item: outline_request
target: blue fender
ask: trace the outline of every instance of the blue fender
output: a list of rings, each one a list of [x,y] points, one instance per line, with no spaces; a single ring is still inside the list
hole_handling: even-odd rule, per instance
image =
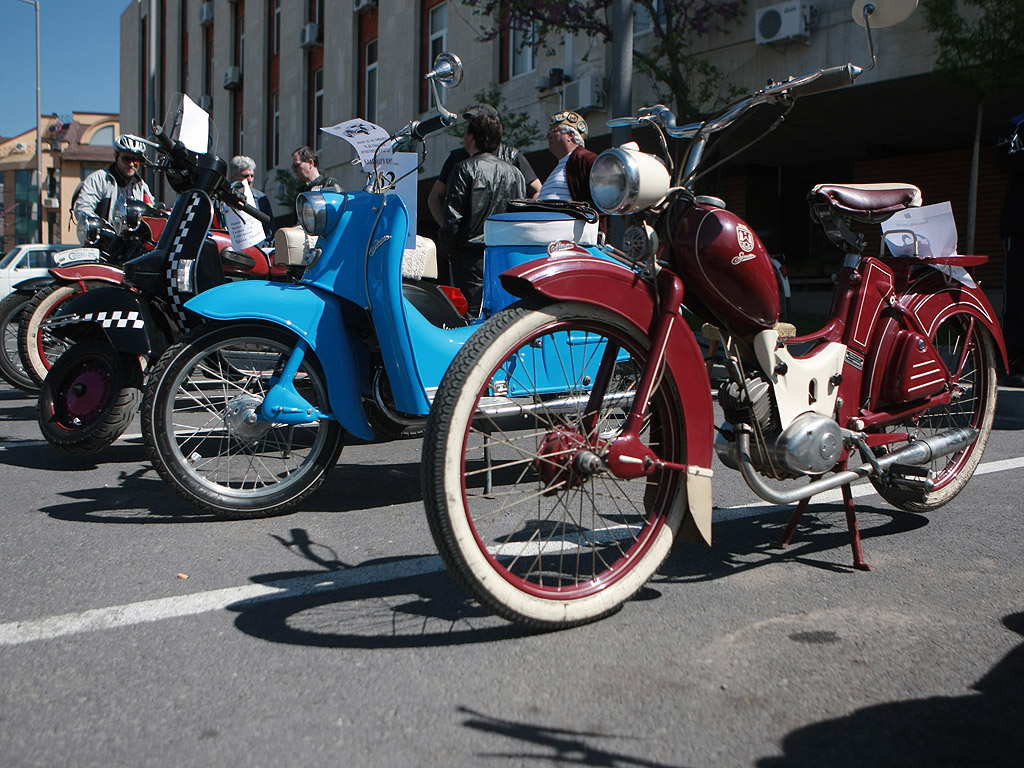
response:
[[[327,381],[330,411],[351,435],[371,441],[375,435],[367,420],[362,405],[361,367],[354,343],[344,323],[342,300],[330,293],[313,287],[265,281],[241,281],[211,288],[185,303],[186,308],[204,317],[221,322],[262,321],[277,325],[295,333],[307,342],[320,362]]]

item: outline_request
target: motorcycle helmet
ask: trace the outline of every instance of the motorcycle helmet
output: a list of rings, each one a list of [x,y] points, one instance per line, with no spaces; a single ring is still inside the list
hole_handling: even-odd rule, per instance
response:
[[[127,152],[145,157],[146,144],[142,139],[137,136],[129,134],[122,134],[115,139],[114,144],[115,153]]]

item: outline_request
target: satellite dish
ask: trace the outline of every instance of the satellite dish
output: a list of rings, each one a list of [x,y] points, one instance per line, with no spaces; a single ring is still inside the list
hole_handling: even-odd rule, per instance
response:
[[[852,9],[853,20],[861,26],[865,26],[865,9],[867,9],[871,28],[878,29],[893,26],[901,23],[913,14],[918,4],[918,0],[855,0]]]

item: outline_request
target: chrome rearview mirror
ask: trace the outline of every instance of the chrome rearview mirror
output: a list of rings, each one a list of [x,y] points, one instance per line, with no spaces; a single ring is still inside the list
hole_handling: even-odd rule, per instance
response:
[[[449,52],[441,52],[434,60],[432,70],[425,75],[425,79],[433,83],[437,83],[446,88],[457,87],[463,80],[463,66],[458,56]]]
[[[869,25],[873,29],[879,29],[900,24],[913,14],[918,4],[918,0],[855,0],[852,9],[853,19],[862,27]]]

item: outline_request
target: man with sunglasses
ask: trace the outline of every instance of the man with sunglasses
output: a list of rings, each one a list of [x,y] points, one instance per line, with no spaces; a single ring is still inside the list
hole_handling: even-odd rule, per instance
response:
[[[320,174],[318,154],[310,146],[302,146],[292,153],[291,171],[300,183],[298,192],[318,191],[328,187],[328,191],[343,192],[342,188],[339,182],[332,177]]]
[[[543,200],[573,200],[593,204],[589,183],[590,172],[597,155],[585,148],[584,144],[588,134],[588,125],[582,116],[572,111],[561,111],[551,115],[547,137],[550,151],[559,161],[542,186],[538,199]]]
[[[115,152],[115,160],[108,168],[95,171],[83,180],[74,194],[72,205],[75,218],[79,221],[84,214],[94,214],[109,221],[122,202],[129,200],[141,200],[151,205],[154,199],[148,186],[138,173],[144,161],[145,142],[137,136],[124,134],[117,137],[113,145]]]

